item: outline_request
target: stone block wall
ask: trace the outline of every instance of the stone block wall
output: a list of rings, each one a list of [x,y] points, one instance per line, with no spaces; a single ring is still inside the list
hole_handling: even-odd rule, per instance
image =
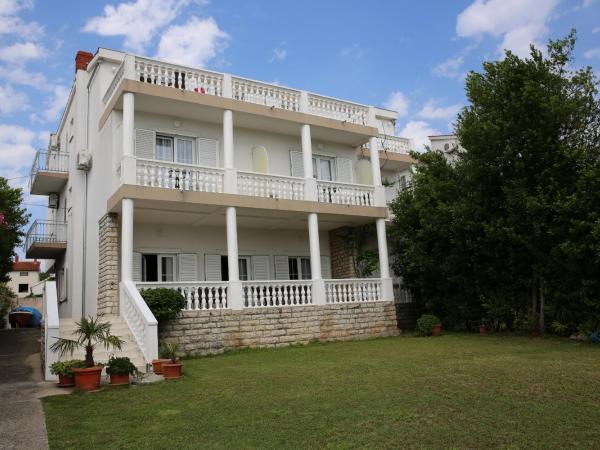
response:
[[[336,279],[353,278],[357,277],[355,266],[355,261],[354,248],[349,237],[352,233],[351,227],[342,227],[329,231],[329,239],[330,251],[332,278]]]
[[[119,314],[119,229],[118,214],[108,213],[101,218],[99,222],[99,252],[98,281],[97,312],[107,314]]]
[[[332,341],[355,340],[398,335],[395,306],[393,301],[333,305],[296,307],[279,307],[259,309],[199,311],[184,311],[180,317],[166,325],[160,334],[160,339],[176,340],[180,343],[182,352],[192,355],[199,355],[221,353],[228,350],[250,347],[280,347],[298,343],[306,343],[317,340],[321,342]]]

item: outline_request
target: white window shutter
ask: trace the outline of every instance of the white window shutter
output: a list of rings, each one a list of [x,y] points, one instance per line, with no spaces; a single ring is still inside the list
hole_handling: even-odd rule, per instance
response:
[[[197,138],[196,142],[197,146],[198,162],[199,165],[211,167],[218,167],[218,141],[213,139]]]
[[[331,268],[330,257],[328,256],[322,255],[320,259],[321,259],[321,271],[322,275],[321,275],[323,279],[331,279],[332,277],[331,272]]]
[[[257,255],[251,257],[252,265],[252,280],[267,280],[270,278],[269,267],[269,257],[265,255]]]
[[[289,269],[288,256],[274,255],[275,277],[276,280],[289,280]]]
[[[336,181],[349,183],[353,183],[353,167],[351,159],[347,158],[338,157],[336,160]]]
[[[302,152],[291,150],[290,154],[291,176],[296,177],[304,177],[303,157]]]
[[[205,277],[206,281],[222,281],[221,266],[221,255],[213,255],[205,254]]]
[[[197,255],[193,253],[189,254],[178,254],[179,270],[179,281],[198,281],[198,274]]]
[[[142,281],[142,254],[138,252],[132,252],[132,277],[133,281]]]
[[[151,159],[155,159],[155,146],[156,136],[154,131],[150,130],[140,129],[135,129],[135,154],[137,158]]]

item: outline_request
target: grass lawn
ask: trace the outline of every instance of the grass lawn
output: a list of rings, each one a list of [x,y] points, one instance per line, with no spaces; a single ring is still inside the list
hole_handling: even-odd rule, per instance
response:
[[[563,340],[449,334],[438,338],[402,337],[270,350],[252,350],[184,361],[185,378],[179,381],[109,389],[95,393],[50,397],[43,400],[51,448],[133,448],[399,448],[600,448],[600,347]]]

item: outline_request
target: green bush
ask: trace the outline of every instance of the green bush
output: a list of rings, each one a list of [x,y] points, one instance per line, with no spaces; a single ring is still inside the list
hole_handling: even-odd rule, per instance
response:
[[[166,341],[161,344],[160,350],[160,357],[166,359],[170,359],[172,363],[176,363],[178,355],[180,346],[178,342],[174,341]]]
[[[13,309],[16,305],[16,296],[12,289],[5,284],[0,282],[0,329],[6,328],[6,322],[5,317],[9,311]]]
[[[106,367],[106,373],[110,375],[111,374],[119,375],[120,374],[138,375],[139,373],[137,368],[131,361],[128,357],[117,357],[111,356]]]
[[[428,314],[424,314],[417,320],[416,327],[416,333],[420,336],[431,336],[433,333],[434,326],[440,323],[439,318],[433,315]]]
[[[175,290],[166,288],[157,288],[155,289],[145,289],[140,292],[142,297],[145,301],[160,325],[161,324],[176,317],[185,306],[185,300],[181,293]]]
[[[54,363],[50,366],[50,372],[55,375],[61,375],[69,377],[73,377],[73,369],[78,368],[85,368],[85,361],[79,360],[67,360],[65,361],[58,361]]]

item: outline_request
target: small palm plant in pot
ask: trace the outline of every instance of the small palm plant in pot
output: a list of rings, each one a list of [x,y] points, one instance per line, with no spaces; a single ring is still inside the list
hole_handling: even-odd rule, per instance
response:
[[[178,360],[179,344],[173,341],[167,341],[162,344],[161,349],[162,354],[169,358],[169,362],[166,362],[162,364],[163,377],[166,379],[179,379],[182,375],[182,363]]]
[[[91,316],[81,318],[76,324],[76,328],[73,333],[76,339],[58,338],[56,342],[51,346],[52,350],[58,352],[62,357],[66,354],[72,355],[76,349],[80,348],[85,350],[85,367],[73,369],[75,380],[75,385],[77,389],[89,391],[98,389],[100,385],[101,375],[103,367],[95,364],[93,354],[96,345],[100,344],[104,346],[107,350],[111,348],[120,350],[124,341],[110,332],[111,324],[102,320],[102,315],[95,318]]]
[[[106,367],[106,371],[110,378],[110,385],[125,385],[130,383],[130,375],[139,376],[139,371],[135,365],[131,361],[128,357],[117,357],[111,356]]]

